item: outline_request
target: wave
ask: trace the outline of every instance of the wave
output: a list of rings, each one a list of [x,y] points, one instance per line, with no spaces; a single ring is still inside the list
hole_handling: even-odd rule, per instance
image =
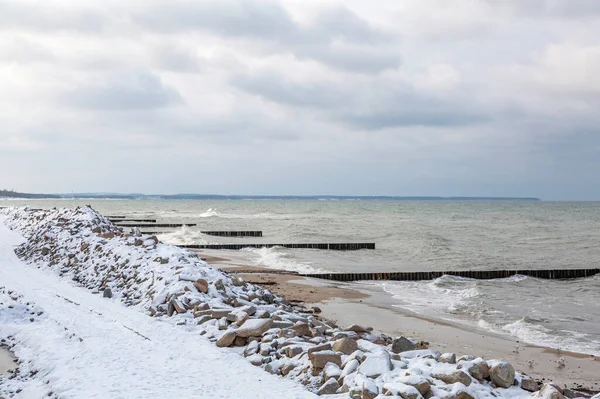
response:
[[[254,265],[272,269],[292,271],[300,273],[321,273],[325,270],[314,267],[308,263],[304,263],[298,260],[293,258],[292,254],[287,249],[280,247],[264,248],[246,248],[241,251],[252,254]]]
[[[206,244],[212,243],[206,240],[207,236],[201,233],[200,231],[184,226],[173,231],[157,234],[157,237],[162,241],[166,243],[178,245],[197,244],[201,245]]]

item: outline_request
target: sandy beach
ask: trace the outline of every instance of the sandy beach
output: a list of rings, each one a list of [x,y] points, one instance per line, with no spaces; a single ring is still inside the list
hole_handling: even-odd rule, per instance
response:
[[[17,366],[14,356],[9,350],[3,347],[0,347],[0,375],[11,375],[10,370],[14,370]]]
[[[430,348],[444,352],[449,352],[479,356],[489,359],[502,359],[508,361],[521,371],[540,381],[549,380],[562,384],[570,388],[582,388],[596,392],[600,390],[600,358],[590,355],[561,351],[551,348],[524,343],[511,336],[497,334],[474,327],[448,321],[429,318],[395,306],[391,297],[375,286],[360,286],[355,283],[343,283],[306,278],[289,274],[273,274],[271,270],[267,270],[245,264],[243,258],[229,259],[205,251],[198,253],[201,257],[224,271],[235,272],[243,269],[253,272],[247,274],[235,273],[249,282],[263,284],[273,292],[293,302],[302,302],[309,308],[317,306],[321,310],[320,317],[337,321],[339,325],[361,324],[371,326],[377,331],[394,336],[405,336],[430,343]],[[561,368],[557,362],[562,356],[566,365]]]

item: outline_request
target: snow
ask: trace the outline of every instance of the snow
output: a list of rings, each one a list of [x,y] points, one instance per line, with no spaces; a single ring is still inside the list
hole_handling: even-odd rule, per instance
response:
[[[125,307],[115,299],[103,298],[58,277],[51,271],[24,264],[14,255],[13,246],[23,241],[21,236],[9,230],[4,224],[6,217],[0,214],[0,283],[6,287],[0,297],[3,304],[8,301],[19,302],[11,308],[0,305],[0,337],[14,336],[16,356],[21,360],[20,373],[26,375],[35,370],[36,374],[25,381],[0,377],[0,394],[8,394],[9,390],[23,389],[13,397],[37,399],[44,397],[59,397],[63,399],[100,398],[275,398],[311,398],[315,396],[296,383],[271,375],[252,365],[233,351],[219,349],[191,329],[165,322],[160,318],[152,318],[133,307]],[[23,296],[15,301],[6,293],[11,289]],[[36,315],[31,323],[28,308],[35,309]]]

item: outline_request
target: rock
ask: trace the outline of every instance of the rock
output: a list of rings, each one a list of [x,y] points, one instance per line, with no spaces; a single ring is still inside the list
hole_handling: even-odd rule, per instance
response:
[[[318,307],[314,306],[316,307],[312,307],[312,310],[314,314],[318,314],[322,312],[322,310]]]
[[[259,346],[259,342],[257,341],[251,341],[247,346],[244,351],[244,356],[246,357],[251,356],[257,353],[258,351]]]
[[[464,390],[459,390],[454,396],[455,399],[475,399],[474,397]]]
[[[288,321],[284,321],[276,320],[275,322],[274,320],[272,327],[275,328],[286,329],[291,327],[295,324],[292,322]]]
[[[217,279],[214,284],[216,289],[220,291],[222,291],[226,288],[225,287],[224,283],[222,279]]]
[[[240,326],[247,320],[249,319],[249,315],[245,312],[243,311],[241,311],[235,314],[235,320],[234,320],[237,325]]]
[[[438,360],[438,361],[442,363],[455,364],[456,362],[456,355],[453,353],[445,353],[443,354],[442,354]]]
[[[330,362],[336,364],[337,366],[341,366],[341,354],[331,351],[322,351],[318,352],[313,352],[309,357],[314,368],[317,369],[322,369]]]
[[[227,347],[231,346],[236,338],[236,332],[232,330],[228,330],[220,336],[220,337],[216,342],[217,347]]]
[[[365,328],[361,326],[356,324],[353,324],[344,329],[346,331],[352,331],[358,333],[367,332],[372,331],[372,328]]]
[[[360,365],[359,361],[355,359],[352,359],[346,363],[340,375],[340,379],[342,379],[342,380],[347,376],[353,373],[357,370]]]
[[[379,392],[378,386],[374,381],[367,378],[360,374],[358,374],[354,380],[354,384],[355,386],[350,389],[349,394],[350,398],[355,399],[373,399],[378,396]]]
[[[358,346],[356,341],[348,338],[343,338],[334,342],[332,346],[334,351],[341,352],[346,355],[350,355],[351,354],[358,349]]]
[[[479,381],[483,381],[484,377],[484,371],[481,365],[482,364],[477,363],[473,361],[462,361],[458,364],[457,368],[466,370],[470,375]]]
[[[289,346],[285,348],[285,353],[287,357],[292,358],[304,352],[302,347],[297,345],[292,345],[294,346]]]
[[[286,376],[293,370],[298,366],[293,362],[287,362],[286,364],[282,366],[281,371],[282,375]]]
[[[103,297],[106,298],[112,298],[112,292],[110,288],[105,288],[107,289],[104,289],[103,293]]]
[[[423,395],[427,394],[430,390],[431,386],[430,382],[424,377],[420,375],[409,375],[405,376],[399,377],[396,381],[413,387],[417,389],[420,394]]]
[[[306,336],[311,337],[312,333],[307,323],[298,323],[289,328],[294,331],[295,331],[297,337],[298,336]]]
[[[274,360],[276,361],[272,361],[265,366],[265,371],[269,372],[271,374],[277,375],[281,374],[281,364],[279,360]]]
[[[247,319],[237,330],[237,336],[244,337],[259,336],[266,332],[271,326],[273,322],[273,319]]]
[[[371,378],[375,378],[390,371],[392,366],[390,356],[387,351],[383,351],[375,353],[369,354],[362,364],[359,366],[358,372],[366,376]]]
[[[468,374],[463,371],[458,371],[447,374],[434,374],[433,377],[437,379],[442,381],[447,384],[453,384],[459,382],[466,386],[470,386],[472,382],[472,378]]]
[[[529,377],[524,375],[522,378],[521,383],[521,388],[527,391],[531,392],[535,392],[539,390],[540,388],[540,384],[536,382],[536,381]]]
[[[530,398],[543,399],[565,399],[565,397],[560,393],[558,389],[550,384],[544,384],[540,390],[532,394],[531,394]]]
[[[395,339],[394,339],[392,343],[392,352],[397,353],[405,352],[408,351],[412,351],[416,349],[416,345],[411,341],[403,336],[400,337]]]
[[[326,395],[335,394],[336,392],[340,387],[339,383],[334,378],[330,378],[320,387],[317,393],[319,395]]]
[[[430,358],[436,360],[440,358],[441,354],[440,352],[431,350],[415,350],[411,351],[401,352],[400,355],[404,358],[410,359],[419,358]]]
[[[309,359],[314,352],[326,351],[330,351],[332,350],[332,346],[330,343],[326,343],[324,344],[319,345],[312,347],[310,347],[307,352],[308,352]]]
[[[490,368],[486,361],[480,357],[475,359],[472,362],[479,365],[481,369],[483,377],[483,379],[489,379],[489,374]]]
[[[418,399],[422,398],[421,394],[415,387],[404,384],[400,382],[394,382],[392,383],[388,383],[384,384],[383,389],[384,394],[387,396],[393,395],[402,397],[404,399]]]
[[[238,336],[236,336],[235,341],[234,339],[233,345],[237,347],[241,347],[246,345],[246,338]]]
[[[508,388],[512,386],[515,378],[515,371],[511,364],[507,362],[495,362],[490,368],[489,372],[491,381],[498,387]]]
[[[363,351],[359,350],[358,350],[354,352],[346,358],[343,364],[344,367],[347,362],[348,362],[355,359],[360,363],[362,363],[366,357],[366,356]]]
[[[201,293],[205,293],[204,294],[208,293],[208,284],[207,280],[201,279],[199,279],[195,281],[194,280],[193,284],[196,289]]]
[[[328,379],[333,378],[337,379],[340,378],[342,371],[339,366],[333,363],[327,363],[323,370],[324,372],[324,379]]]
[[[42,256],[47,256],[50,252],[49,248],[45,247],[43,247],[41,252],[42,254]]]
[[[174,299],[171,301],[175,310],[178,314],[181,314],[186,312],[186,310],[182,303],[177,299]]]

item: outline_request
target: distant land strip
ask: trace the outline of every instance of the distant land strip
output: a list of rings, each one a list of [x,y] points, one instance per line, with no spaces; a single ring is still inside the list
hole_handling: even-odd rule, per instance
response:
[[[113,193],[81,193],[59,194],[37,194],[23,193],[7,190],[0,190],[0,198],[46,199],[121,199],[125,200],[129,199],[164,200],[217,200],[222,199],[233,200],[237,199],[242,200],[332,200],[393,200],[416,201],[541,201],[541,198],[529,197],[470,197],[466,196],[460,197],[424,196],[354,196],[332,195],[308,195],[304,196],[298,195],[228,195],[206,194],[185,194],[163,195],[153,195],[134,193],[129,194]]]

